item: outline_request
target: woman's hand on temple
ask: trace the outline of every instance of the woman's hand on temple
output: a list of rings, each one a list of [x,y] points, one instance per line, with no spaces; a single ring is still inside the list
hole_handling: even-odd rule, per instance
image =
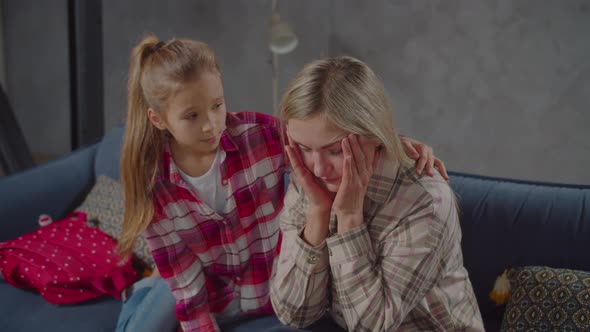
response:
[[[309,199],[310,208],[318,212],[330,213],[332,206],[334,195],[321,185],[316,178],[311,172],[303,163],[299,148],[290,142],[285,148],[291,165],[301,187]]]
[[[291,142],[285,148],[292,167],[302,189],[305,193],[309,200],[310,207],[307,213],[307,222],[302,237],[305,242],[314,247],[320,245],[328,235],[329,231],[329,226],[330,216],[334,195],[318,183],[316,178],[304,164],[301,157],[299,148]]]
[[[342,147],[344,155],[343,169],[341,182],[333,204],[333,208],[338,218],[338,232],[343,233],[363,224],[363,203],[370,179],[373,173],[375,164],[374,165],[377,144],[355,134],[351,134],[342,140]]]
[[[424,170],[428,176],[433,176],[435,167],[448,183],[449,179],[444,163],[438,158],[434,154],[432,147],[414,139],[404,136],[400,136],[401,143],[405,152],[408,157],[416,161],[416,172],[421,175]]]

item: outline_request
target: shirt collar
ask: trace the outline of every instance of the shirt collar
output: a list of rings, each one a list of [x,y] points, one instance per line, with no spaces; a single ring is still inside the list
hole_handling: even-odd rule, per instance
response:
[[[238,151],[238,145],[236,141],[232,132],[234,128],[240,121],[240,120],[234,113],[228,112],[226,116],[226,128],[223,132],[220,140],[220,144],[225,152],[229,152]]]
[[[170,140],[168,140],[165,145],[164,150],[163,159],[165,174],[167,178],[171,183],[179,185],[183,184],[182,178],[178,168],[175,163],[172,157],[170,146]]]
[[[238,150],[238,146],[235,141],[233,137],[228,131],[228,129],[225,129],[222,134],[220,140],[220,144],[222,149],[227,152],[231,152],[236,151]]]

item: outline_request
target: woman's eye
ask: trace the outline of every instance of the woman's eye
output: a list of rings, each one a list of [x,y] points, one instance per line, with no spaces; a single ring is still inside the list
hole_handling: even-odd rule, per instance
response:
[[[221,103],[217,103],[219,104],[215,104],[214,107],[215,110],[219,109],[223,104]]]
[[[188,115],[185,119],[189,120],[193,120],[197,118],[197,114],[196,113],[192,113]]]
[[[337,150],[329,151],[330,155],[338,155],[342,154],[343,151],[340,149],[341,150]]]

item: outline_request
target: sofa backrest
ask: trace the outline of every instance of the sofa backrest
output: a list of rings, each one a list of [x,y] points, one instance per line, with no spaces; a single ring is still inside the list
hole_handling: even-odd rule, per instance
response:
[[[502,308],[498,308],[487,298],[496,278],[508,266],[541,265],[590,271],[590,186],[573,186],[485,177],[459,173],[451,173],[451,186],[457,194],[461,211],[462,241],[465,266],[469,272],[482,313],[486,318],[495,317],[501,320]],[[95,161],[95,175],[106,175],[119,180],[119,163],[123,132],[123,126],[118,126],[108,132],[99,145]]]
[[[120,179],[119,164],[124,130],[124,126],[117,126],[106,133],[99,145],[96,155],[95,162],[95,178],[102,174],[118,180]]]
[[[538,265],[590,271],[590,186],[576,186],[511,180],[456,173],[451,173],[451,185],[459,199],[463,237],[462,244],[465,265],[470,275],[482,313],[486,317],[495,316],[501,320],[502,308],[497,307],[487,296],[493,287],[495,279],[506,268],[533,265]]]

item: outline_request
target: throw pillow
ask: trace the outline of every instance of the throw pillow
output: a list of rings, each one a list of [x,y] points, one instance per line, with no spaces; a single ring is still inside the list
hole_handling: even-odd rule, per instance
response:
[[[97,178],[97,181],[84,201],[76,210],[87,213],[88,225],[98,228],[112,237],[117,240],[119,239],[122,227],[124,210],[124,191],[120,182],[107,176],[102,175]],[[153,271],[155,265],[151,253],[144,237],[142,236],[137,240],[134,250],[134,254]]]
[[[510,269],[507,276],[511,283],[512,295],[507,304],[502,324],[500,331],[590,331],[590,272],[554,268],[539,266],[528,266]]]

